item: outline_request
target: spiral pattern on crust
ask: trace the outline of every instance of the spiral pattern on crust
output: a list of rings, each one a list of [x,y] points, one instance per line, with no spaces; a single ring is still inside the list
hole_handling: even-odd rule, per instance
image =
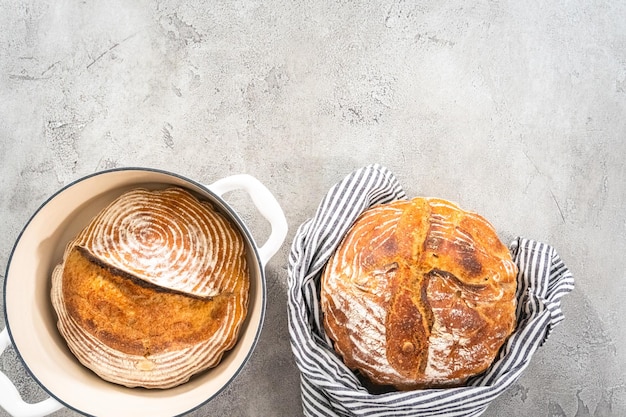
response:
[[[181,188],[170,188],[165,190],[134,189],[122,195],[103,210],[66,247],[62,261],[52,272],[51,300],[58,317],[57,326],[75,357],[84,365],[105,380],[130,387],[169,388],[186,382],[192,375],[219,364],[224,353],[235,345],[247,314],[250,285],[244,239],[234,225],[207,202],[200,200]]]
[[[137,189],[123,195],[101,213],[78,237],[77,244],[84,247],[104,263],[155,285],[202,297],[210,297],[233,288],[226,269],[239,266],[244,248],[234,229],[226,218],[214,210],[208,202],[200,202],[190,194],[179,188],[171,188],[166,190],[152,191]]]

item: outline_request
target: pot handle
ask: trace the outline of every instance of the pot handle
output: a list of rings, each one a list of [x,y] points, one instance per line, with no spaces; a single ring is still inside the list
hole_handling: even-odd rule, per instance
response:
[[[267,240],[258,250],[261,263],[264,267],[271,258],[275,255],[282,245],[286,237],[288,229],[287,222],[283,211],[279,204],[271,192],[258,180],[254,177],[247,174],[237,174],[219,180],[208,186],[210,190],[220,196],[230,191],[239,190],[243,190],[247,192],[255,206],[260,213],[271,225],[271,231]]]
[[[54,412],[64,406],[53,398],[49,398],[37,403],[26,403],[21,397],[16,387],[4,373],[0,372],[0,407],[5,410],[14,417],[36,417],[45,416]],[[6,326],[0,333],[0,356],[10,344],[10,339]]]

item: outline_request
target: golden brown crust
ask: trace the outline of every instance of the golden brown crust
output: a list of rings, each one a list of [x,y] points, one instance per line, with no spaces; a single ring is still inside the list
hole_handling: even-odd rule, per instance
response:
[[[62,264],[55,268],[52,279],[52,301],[59,317],[58,327],[72,351],[82,363],[107,380],[129,386],[142,386],[152,388],[166,388],[182,383],[195,373],[217,364],[225,351],[233,347],[247,312],[250,281],[246,262],[243,238],[233,225],[207,203],[178,188],[157,191],[136,189],[124,194],[100,213],[67,247]]]
[[[359,217],[329,261],[322,276],[321,303],[324,314],[324,326],[337,351],[349,367],[360,371],[374,383],[404,389],[458,385],[487,369],[503,343],[515,327],[515,295],[517,270],[506,247],[499,240],[492,226],[481,216],[461,209],[455,204],[439,199],[416,198],[409,201],[400,201],[371,208]]]
[[[144,282],[119,271],[101,266],[83,249],[74,246],[66,261],[63,278],[63,295],[69,315],[85,330],[110,347],[126,354],[148,356],[172,350],[177,350],[194,345],[214,336],[225,320],[226,306],[236,296],[232,293],[223,293],[211,298],[195,297],[182,293],[148,285]],[[240,317],[244,314],[240,306],[235,314]],[[242,280],[238,285],[247,285]]]

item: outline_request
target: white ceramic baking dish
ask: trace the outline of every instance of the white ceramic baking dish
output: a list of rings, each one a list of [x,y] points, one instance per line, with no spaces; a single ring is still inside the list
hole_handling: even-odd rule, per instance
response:
[[[6,327],[0,334],[0,354],[11,343],[32,376],[51,398],[35,404],[25,404],[12,382],[0,372],[0,406],[14,416],[44,416],[65,406],[86,415],[109,416],[174,416],[184,414],[202,405],[218,394],[235,378],[249,358],[258,340],[263,323],[266,299],[265,265],[282,245],[287,233],[287,223],[282,209],[270,191],[252,176],[242,174],[225,178],[206,186],[177,174],[155,169],[139,168],[120,168],[97,173],[78,180],[64,187],[46,201],[30,219],[17,239],[7,265],[4,288]],[[226,353],[218,366],[193,377],[189,382],[168,390],[151,390],[139,388],[128,388],[104,381],[76,360],[57,330],[56,323],[57,319],[50,301],[50,277],[53,267],[60,262],[65,245],[75,235],[105,206],[125,191],[138,187],[153,189],[164,188],[173,185],[185,188],[213,204],[238,226],[246,242],[251,281],[248,315],[241,329],[239,340],[233,349]],[[221,198],[224,193],[240,189],[248,193],[254,205],[271,226],[269,236],[262,246],[257,245],[250,231],[233,208]]]

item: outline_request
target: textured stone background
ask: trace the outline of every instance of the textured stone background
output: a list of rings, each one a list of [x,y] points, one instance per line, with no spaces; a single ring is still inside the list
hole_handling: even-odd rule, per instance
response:
[[[572,271],[578,288],[562,301],[566,320],[556,329],[519,381],[493,404],[483,416],[616,417],[626,416],[626,278],[626,169],[626,3],[619,1],[420,1],[216,1],[0,1],[0,263],[4,271],[13,244],[30,215],[57,189],[81,176],[111,167],[146,166],[171,170],[206,183],[231,174],[250,173],[273,190],[288,216],[290,230],[286,244],[268,266],[269,304],[262,338],[249,364],[229,388],[191,416],[300,416],[298,377],[289,346],[286,315],[287,257],[295,229],[310,216],[328,188],[355,168],[377,161],[393,170],[410,195],[429,195],[452,199],[490,219],[506,242],[519,235],[552,243]],[[29,402],[46,398],[9,348],[0,359],[0,370],[9,375]],[[261,242],[268,228],[243,196],[230,197]],[[75,416],[75,412],[60,410],[55,416]]]

